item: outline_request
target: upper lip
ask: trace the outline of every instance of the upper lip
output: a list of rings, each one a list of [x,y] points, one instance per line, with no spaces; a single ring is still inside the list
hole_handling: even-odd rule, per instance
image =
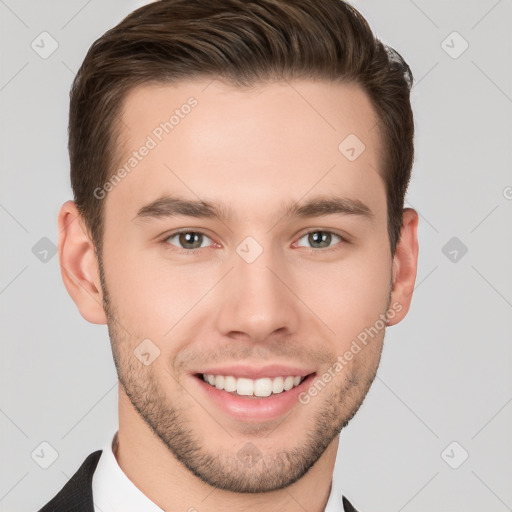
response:
[[[239,378],[245,378],[256,379],[266,377],[272,378],[282,376],[307,376],[315,371],[311,369],[304,369],[297,367],[282,365],[271,365],[263,367],[258,367],[242,365],[238,365],[234,366],[229,366],[203,369],[196,372],[196,373],[202,374],[232,376]]]

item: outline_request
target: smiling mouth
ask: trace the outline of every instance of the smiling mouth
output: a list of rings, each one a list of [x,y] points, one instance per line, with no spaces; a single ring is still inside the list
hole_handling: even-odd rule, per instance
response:
[[[313,374],[309,374],[305,376],[289,376],[265,377],[254,379],[224,375],[216,375],[199,373],[194,375],[216,389],[229,393],[232,395],[247,398],[264,398],[269,396],[282,394],[302,384],[303,381]]]

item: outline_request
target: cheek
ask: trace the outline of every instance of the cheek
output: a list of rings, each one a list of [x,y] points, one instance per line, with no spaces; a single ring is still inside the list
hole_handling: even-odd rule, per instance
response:
[[[201,298],[218,280],[218,276],[205,268],[200,272],[184,265],[177,266],[161,257],[156,257],[157,251],[140,251],[112,243],[105,259],[105,271],[110,298],[123,322],[134,336],[159,340],[196,305]]]
[[[301,290],[298,294],[320,317],[336,334],[338,342],[348,343],[364,329],[373,325],[379,319],[379,315],[385,312],[389,298],[391,274],[391,257],[386,255],[385,251],[356,251],[351,257],[337,263],[312,266],[309,272],[303,275],[315,276],[307,279],[297,279],[297,283],[302,282]]]
[[[154,315],[159,309],[158,305],[161,298],[158,293],[156,277],[148,272],[148,268],[144,263],[142,254],[137,254],[128,246],[124,246],[118,241],[110,241],[109,245],[105,244],[104,261],[106,283],[111,301],[120,320],[135,338],[142,336],[151,337],[148,332],[140,332],[153,325]]]

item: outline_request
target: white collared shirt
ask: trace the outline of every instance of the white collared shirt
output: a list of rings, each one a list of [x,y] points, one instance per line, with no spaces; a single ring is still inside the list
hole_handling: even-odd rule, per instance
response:
[[[159,507],[137,488],[120,467],[113,452],[112,445],[115,437],[115,433],[110,440],[104,447],[93,476],[92,487],[95,512],[163,512],[163,510]],[[330,495],[324,512],[344,512],[342,501],[342,494],[338,483],[333,479]]]

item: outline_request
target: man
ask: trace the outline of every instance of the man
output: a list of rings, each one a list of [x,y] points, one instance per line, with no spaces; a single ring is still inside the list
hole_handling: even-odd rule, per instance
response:
[[[65,202],[59,214],[59,255],[63,281],[85,320],[108,326],[119,383],[119,428],[109,445],[91,454],[64,488],[41,510],[126,511],[355,511],[332,477],[340,433],[360,407],[377,373],[386,327],[400,322],[408,312],[416,275],[418,213],[403,206],[413,160],[413,119],[409,98],[412,75],[402,57],[376,39],[361,14],[340,0],[170,0],[155,2],[136,10],[92,45],[76,77],[71,91],[69,145],[74,201]]]

